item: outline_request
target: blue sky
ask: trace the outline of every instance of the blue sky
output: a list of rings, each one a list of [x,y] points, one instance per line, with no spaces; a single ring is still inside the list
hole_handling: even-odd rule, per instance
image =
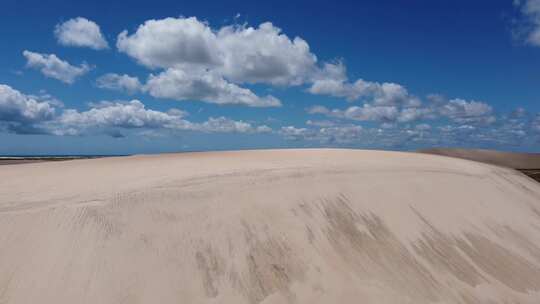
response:
[[[4,0],[0,17],[0,34],[3,42],[0,48],[0,154],[121,154],[203,150],[297,147],[343,147],[406,150],[437,146],[452,146],[538,152],[540,145],[540,1],[453,1],[446,3],[427,1],[354,1],[347,2],[309,1],[275,1],[264,3],[249,1],[132,1],[128,4],[111,1],[49,1]]]

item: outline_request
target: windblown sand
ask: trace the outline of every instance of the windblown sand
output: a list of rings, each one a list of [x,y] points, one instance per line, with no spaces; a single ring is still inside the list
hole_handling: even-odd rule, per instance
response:
[[[396,303],[540,303],[540,185],[516,171],[469,161],[425,154],[346,150],[276,150],[141,156],[2,166],[0,170],[0,303]]]

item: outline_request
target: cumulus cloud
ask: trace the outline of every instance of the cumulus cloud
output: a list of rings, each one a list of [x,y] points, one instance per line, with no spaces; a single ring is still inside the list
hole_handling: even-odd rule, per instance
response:
[[[523,21],[520,25],[520,27],[518,30],[518,34],[525,36],[525,40],[530,44],[536,46],[540,46],[540,0],[525,0],[521,1],[514,1],[514,5],[518,7],[523,17]]]
[[[308,108],[307,111],[310,114],[321,114],[330,117],[360,121],[373,121],[385,123],[400,122],[409,122],[428,117],[431,114],[432,110],[427,108],[400,108],[397,106],[380,106],[368,104],[364,104],[361,106],[353,106],[349,107],[344,110],[336,109],[329,109],[323,106],[318,105]]]
[[[448,100],[442,96],[438,95],[432,95],[427,98],[432,102],[424,105],[420,103],[418,106],[390,105],[379,105],[375,102],[371,103],[365,103],[361,106],[352,106],[343,110],[339,109],[329,109],[320,105],[313,106],[305,110],[310,114],[321,114],[330,117],[360,121],[374,121],[384,123],[407,123],[426,119],[447,118],[457,123],[466,124],[493,124],[496,120],[492,107],[485,103],[477,101],[468,101],[461,99],[456,99]]]
[[[281,85],[299,84],[303,82],[316,62],[315,56],[310,53],[307,43],[299,38],[290,39],[270,23],[263,23],[257,28],[236,25],[213,29],[207,24],[194,17],[186,18],[181,17],[147,21],[131,34],[125,31],[119,34],[117,41],[117,47],[119,51],[127,54],[141,64],[152,69],[164,69],[156,74],[151,74],[142,89],[153,97],[177,100],[194,100],[218,104],[233,104],[257,107],[273,107],[280,106],[281,102],[273,96],[258,96],[249,89],[239,86],[240,83],[261,83]]]
[[[308,92],[319,95],[327,95],[345,98],[350,101],[353,101],[366,95],[369,89],[368,84],[361,80],[360,80],[355,83],[348,83],[348,79],[346,73],[346,67],[341,61],[336,63],[325,63],[322,69],[315,75],[313,83],[309,89],[308,87]]]
[[[468,101],[461,99],[454,99],[449,101],[445,105],[441,106],[439,110],[440,114],[453,120],[460,123],[485,123],[487,124],[492,123],[497,119],[492,115],[492,107],[485,103],[476,101]]]
[[[302,39],[297,37],[292,39],[281,33],[281,30],[269,22],[263,23],[257,28],[235,25],[227,26],[214,30],[206,23],[201,21],[194,17],[186,18],[181,17],[156,20],[149,20],[139,26],[135,33],[130,35],[126,30],[120,33],[117,40],[117,48],[135,59],[141,64],[151,68],[166,68],[187,69],[195,67],[206,69],[211,69],[233,82],[238,83],[263,83],[279,85],[295,85],[303,83],[315,69],[316,57],[310,52],[308,44]]]
[[[370,147],[385,147],[402,148],[417,145],[454,145],[459,144],[480,145],[484,144],[507,145],[513,145],[523,142],[534,129],[535,125],[523,109],[518,109],[508,115],[503,115],[498,119],[493,112],[492,107],[483,102],[458,99],[449,100],[440,95],[428,95],[426,104],[411,105],[407,106],[402,103],[395,103],[388,105],[380,105],[372,99],[359,106],[351,106],[344,109],[330,109],[321,105],[316,105],[306,109],[307,113],[314,115],[321,115],[338,120],[330,127],[321,124],[307,123],[308,128],[300,127],[293,127],[280,130],[284,139],[293,140],[317,141],[324,144],[330,143],[341,144],[345,143]],[[379,127],[364,129],[357,132],[344,133],[347,125],[343,125],[343,120],[362,121],[371,121],[379,123]],[[434,128],[428,121],[438,124],[449,122],[447,126]],[[329,134],[336,134],[334,138]]]
[[[108,103],[94,104],[94,108],[87,111],[81,112],[71,109],[65,110],[59,118],[54,122],[62,128],[54,130],[54,134],[63,135],[67,134],[72,135],[77,134],[87,130],[95,130],[105,128],[122,128],[126,129],[135,128],[156,128],[165,126],[182,117],[183,113],[174,112],[168,113],[146,109],[143,103],[137,100],[133,100],[125,103],[115,102],[117,103]]]
[[[435,118],[435,114],[433,112],[433,108],[428,106],[429,107],[420,107],[402,108],[400,112],[400,114],[397,120],[399,122],[411,122],[423,119],[433,119]]]
[[[242,26],[229,26],[221,28],[217,33],[217,38],[222,54],[223,65],[222,70],[223,75],[234,82],[267,83],[278,85],[297,85],[305,82],[315,70],[316,56],[310,52],[309,46],[306,41],[298,37],[292,39],[281,33],[281,29],[277,28],[272,23],[264,22],[257,28]]]
[[[0,84],[0,121],[17,122],[33,122],[51,119],[54,115],[55,111],[54,107],[48,102],[40,102],[28,95],[26,95],[14,89],[7,85]]]
[[[208,25],[200,21],[196,17],[186,18],[168,18],[157,20],[149,20],[139,26],[136,32],[131,35],[126,31],[121,32],[118,36],[117,45],[118,50],[127,54],[135,59],[141,64],[151,68],[157,68],[182,67],[195,65],[210,66],[218,65],[220,62],[215,34]]]
[[[361,98],[376,105],[387,106],[402,104],[412,106],[417,106],[420,102],[418,98],[410,95],[404,87],[398,84],[392,83],[383,83],[371,82],[360,79],[357,80],[353,83],[349,83],[345,81],[339,81],[332,79],[323,79],[321,80],[316,80],[308,90],[310,93],[320,95],[328,95],[338,97],[342,97],[350,101],[357,100]]]
[[[42,94],[40,97],[21,93],[7,85],[0,84],[0,129],[21,134],[33,133],[59,135],[73,135],[104,134],[116,137],[123,137],[123,131],[133,129],[175,132],[176,131],[188,131],[212,133],[216,132],[223,133],[265,133],[272,132],[271,128],[265,125],[255,125],[248,122],[222,117],[209,117],[206,121],[194,122],[187,120],[188,113],[178,109],[172,109],[166,112],[149,109],[139,100],[123,101],[103,101],[89,104],[89,109],[85,111],[73,109],[63,109],[63,105],[55,99],[51,99],[48,94]]]
[[[22,52],[27,61],[27,67],[33,68],[38,70],[47,77],[56,79],[68,84],[72,84],[76,79],[90,71],[91,67],[84,63],[79,66],[75,66],[59,58],[54,54],[45,54],[33,52],[26,50]]]
[[[306,125],[310,126],[323,127],[331,127],[336,125],[337,124],[333,121],[327,120],[307,120],[306,123]]]
[[[317,134],[316,130],[305,128],[300,128],[292,126],[285,126],[281,128],[279,132],[285,139],[290,140],[296,141],[301,140],[308,140],[314,138]]]
[[[115,137],[122,137],[122,131],[132,129],[175,131],[191,131],[212,133],[216,132],[221,133],[262,133],[269,132],[269,127],[263,125],[255,126],[247,122],[234,120],[224,117],[211,117],[203,122],[192,122],[185,119],[187,113],[178,109],[174,109],[164,112],[148,109],[138,100],[133,100],[126,102],[102,102],[89,105],[93,108],[86,111],[78,111],[73,109],[65,110],[58,118],[46,125],[46,129],[51,133],[57,135],[71,135],[106,134]]]
[[[342,120],[346,114],[346,110],[332,110],[319,106],[308,110],[314,110],[318,114],[326,115],[337,119],[328,124],[315,122],[308,120],[305,127],[301,126],[288,126],[281,129],[279,133],[285,140],[315,142],[323,144],[365,147],[387,147],[405,149],[414,149],[438,145],[444,146],[465,145],[472,147],[504,147],[536,144],[540,139],[540,114],[532,114],[520,109],[496,118],[491,109],[486,107],[481,103],[456,99],[448,101],[443,97],[437,105],[430,108],[430,115],[437,115],[438,120],[427,122],[421,120],[415,123],[409,122],[403,122],[399,124],[397,119],[393,122],[383,122],[379,126],[354,128],[355,125],[347,124]],[[364,119],[362,112],[359,119]]]
[[[144,92],[154,97],[180,101],[189,100],[194,100],[224,105],[229,104],[243,105],[253,107],[277,107],[281,106],[280,100],[270,95],[262,97],[258,96],[250,90],[229,82],[217,73],[208,70],[194,69],[187,71],[180,69],[171,68],[156,75],[152,74],[148,77],[146,84],[142,85],[138,78],[127,75],[122,75],[111,73],[103,75],[96,80],[96,85],[100,88],[122,91],[131,94],[138,92]]]
[[[456,137],[457,132],[455,128],[449,130],[445,133],[440,130],[433,131],[432,127],[426,124],[421,124],[414,126],[407,125],[402,128],[365,128],[361,126],[350,124],[337,124],[330,127],[300,127],[290,126],[284,127],[279,130],[279,134],[289,141],[306,142],[315,142],[323,145],[338,146],[342,146],[394,148],[402,148],[409,149],[419,145],[426,144],[430,145],[439,144],[447,144],[453,142]],[[474,132],[460,133],[464,142],[470,140],[470,135]],[[485,141],[489,141],[489,136],[485,136]]]
[[[320,105],[315,105],[306,109],[306,112],[310,114],[321,114],[325,115],[330,113],[330,111],[327,107]]]
[[[378,106],[391,106],[402,105],[412,107],[420,106],[421,102],[417,97],[410,95],[406,88],[398,84],[392,83],[383,83],[371,82],[359,79],[354,82],[349,82],[346,73],[346,67],[340,62],[336,63],[326,63],[321,71],[316,75],[312,85],[308,88],[308,92],[319,95],[327,95],[344,98],[350,101],[361,99]]]
[[[94,22],[82,17],[76,17],[60,24],[56,25],[54,32],[58,42],[63,46],[88,47],[97,50],[106,49],[108,48],[108,44],[101,32],[100,27]]]
[[[278,133],[288,140],[295,141],[316,141],[325,144],[345,144],[352,143],[360,139],[364,134],[364,130],[362,126],[354,125],[332,125],[330,126],[323,126],[319,128],[300,128],[292,126],[286,126],[281,128]]]
[[[457,99],[449,100],[439,95],[429,95],[425,103],[398,83],[348,79],[346,66],[341,61],[319,62],[306,41],[298,37],[289,37],[271,23],[263,23],[256,27],[244,25],[232,25],[215,28],[194,17],[188,18],[181,17],[146,21],[133,32],[124,31],[118,35],[116,46],[122,52],[153,71],[145,80],[125,74],[108,73],[96,79],[96,87],[130,93],[145,93],[154,97],[181,101],[191,100],[217,104],[233,104],[254,107],[281,107],[281,101],[273,96],[258,96],[249,84],[263,84],[277,86],[293,86],[304,85],[308,93],[342,98],[351,102],[360,101],[358,105],[332,109],[320,105],[305,109],[309,114],[326,116],[328,120],[307,120],[304,126],[285,126],[275,132],[290,140],[311,140],[329,144],[364,143],[404,144],[408,141],[423,142],[438,140],[450,142],[461,137],[473,141],[489,141],[497,137],[503,140],[526,136],[531,131],[540,130],[540,119],[532,117],[522,109],[506,116],[496,117],[490,105],[480,101]],[[0,118],[4,128],[9,120],[10,125],[28,126],[32,129],[58,135],[79,135],[99,133],[122,137],[125,130],[136,129],[139,134],[159,134],[178,131],[257,133],[272,132],[270,127],[223,117],[211,117],[201,122],[193,122],[187,119],[187,112],[172,110],[165,112],[148,109],[138,100],[123,102],[102,102],[91,104],[88,110],[63,109],[60,105],[32,95],[16,94],[4,88],[0,93],[10,97],[0,101]],[[57,25],[55,34],[60,44],[101,49],[109,47],[96,23],[79,17]],[[91,69],[86,63],[76,67],[54,55],[24,51],[28,67],[38,69],[46,76],[71,84]],[[522,13],[529,17],[532,25],[540,10],[537,0],[529,0],[521,3]],[[378,122],[377,127],[369,128],[353,124],[357,122]],[[534,43],[534,30],[530,30],[529,42]],[[437,118],[441,120],[435,124],[426,122]],[[441,121],[448,126],[441,127]]]
[[[399,112],[397,108],[393,106],[372,106],[368,104],[364,104],[362,107],[354,106],[348,108],[344,111],[334,110],[330,113],[338,117],[361,121],[383,121],[387,122],[396,120],[399,114]]]
[[[113,90],[126,92],[130,94],[134,94],[142,89],[142,85],[137,77],[133,77],[125,74],[121,75],[113,73],[109,73],[99,77],[96,81],[96,85],[100,88]]]
[[[179,100],[196,99],[220,104],[231,103],[250,105],[271,106],[277,104],[275,98],[254,96],[249,90],[238,86],[242,84],[264,84],[278,86],[292,86],[309,84],[308,92],[312,94],[327,95],[344,98],[350,101],[361,99],[376,106],[417,107],[421,105],[420,99],[409,93],[404,86],[391,82],[379,83],[359,79],[353,82],[348,79],[345,65],[340,61],[321,63],[311,51],[307,42],[299,37],[290,38],[270,22],[265,22],[256,27],[244,25],[231,25],[215,28],[195,17],[181,17],[149,20],[142,24],[132,34],[125,30],[118,35],[117,44],[118,50],[133,58],[139,63],[151,69],[166,70],[150,77],[146,87],[152,96]],[[173,85],[172,79],[179,83]],[[199,85],[203,88],[199,93]]]
[[[193,124],[191,128],[192,130],[208,132],[219,132],[223,133],[227,132],[250,133],[266,133],[271,132],[271,128],[265,125],[258,126],[254,126],[248,122],[231,120],[231,119],[224,117],[219,117],[215,118],[211,117],[206,121],[199,124]]]
[[[318,140],[324,143],[336,143],[341,144],[354,142],[354,141],[359,139],[362,135],[364,130],[363,127],[356,125],[347,125],[345,126],[338,126],[324,127],[319,129]]]
[[[188,72],[180,69],[175,69],[171,68],[159,74],[150,76],[144,88],[144,90],[154,97],[161,98],[167,98],[177,100],[200,100],[208,103],[225,104],[237,104],[255,107],[276,107],[281,106],[281,102],[276,98],[272,96],[259,97],[250,90],[226,81],[223,77],[211,71],[194,69]]]
[[[38,133],[35,125],[45,121],[53,119],[55,112],[54,104],[47,101],[39,101],[36,97],[24,94],[7,85],[0,84],[0,128],[13,132],[22,133]]]

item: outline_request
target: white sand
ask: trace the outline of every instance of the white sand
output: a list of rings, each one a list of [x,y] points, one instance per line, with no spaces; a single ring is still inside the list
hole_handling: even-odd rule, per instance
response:
[[[143,156],[1,166],[0,171],[0,303],[364,303],[540,303],[540,184],[515,171],[469,161],[423,154],[348,150],[276,150]]]

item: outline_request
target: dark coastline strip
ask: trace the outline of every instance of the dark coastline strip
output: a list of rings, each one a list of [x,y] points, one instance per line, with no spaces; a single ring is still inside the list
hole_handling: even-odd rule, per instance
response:
[[[540,169],[516,169],[519,171],[523,173],[533,179],[539,182],[540,182]]]
[[[0,159],[0,165],[8,165],[25,164],[30,163],[45,162],[49,160],[38,160],[20,159],[15,160],[13,159]]]
[[[99,158],[104,156],[52,156],[50,157],[44,156],[42,157],[0,157],[0,165],[13,165],[20,164],[37,163],[41,162],[60,161],[75,160],[82,159],[86,159]]]

